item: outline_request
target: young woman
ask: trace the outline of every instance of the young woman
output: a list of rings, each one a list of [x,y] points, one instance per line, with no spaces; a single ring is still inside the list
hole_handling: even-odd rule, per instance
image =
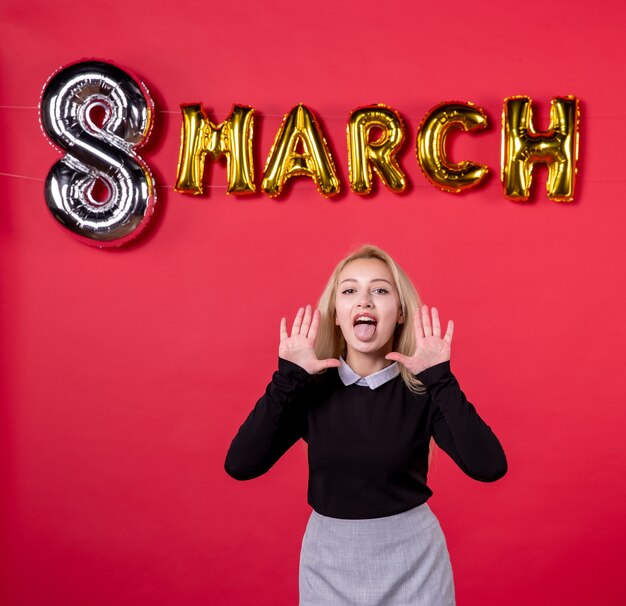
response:
[[[498,439],[466,399],[450,369],[450,349],[453,333],[452,320],[442,338],[437,309],[421,305],[411,281],[388,254],[374,246],[365,246],[338,263],[320,299],[319,309],[300,308],[289,333],[286,318],[281,319],[278,371],[230,445],[225,466],[229,474],[240,481],[262,475],[301,437],[308,443],[309,477],[308,501],[312,508],[300,555],[300,606],[360,605],[384,605],[449,606],[455,604],[453,578],[446,543],[438,522],[425,501],[433,494],[426,484],[431,437],[469,477],[490,483],[506,474],[507,462]]]

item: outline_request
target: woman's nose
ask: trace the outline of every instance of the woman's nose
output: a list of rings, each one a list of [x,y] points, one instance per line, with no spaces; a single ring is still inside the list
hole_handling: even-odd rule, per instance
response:
[[[360,297],[358,303],[356,304],[360,307],[368,307],[368,308],[372,306],[372,303],[371,298],[369,294],[365,294]]]

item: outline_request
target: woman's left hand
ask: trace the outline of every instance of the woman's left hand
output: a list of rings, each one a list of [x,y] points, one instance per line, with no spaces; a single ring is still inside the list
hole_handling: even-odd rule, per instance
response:
[[[433,307],[431,311],[432,315],[432,325],[427,305],[422,305],[421,310],[416,310],[414,315],[416,350],[411,357],[396,352],[392,352],[386,355],[386,359],[400,362],[413,374],[417,374],[437,364],[450,360],[451,344],[454,327],[453,321],[449,320],[445,335],[441,339],[441,328],[437,309]]]

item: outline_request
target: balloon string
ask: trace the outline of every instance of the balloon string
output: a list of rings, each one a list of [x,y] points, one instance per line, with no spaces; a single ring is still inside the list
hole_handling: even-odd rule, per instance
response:
[[[259,112],[255,110],[255,114],[263,118],[284,118],[288,112],[285,112],[285,114],[270,114]],[[325,119],[329,118],[333,120],[347,120],[349,116],[347,112],[345,115],[326,115],[318,114]],[[180,115],[180,110],[176,111],[168,110],[156,110],[157,113],[166,114]],[[317,117],[318,115],[316,112],[315,114]],[[208,118],[211,118],[210,114]]]
[[[626,176],[625,178],[607,179],[582,179],[578,178],[576,182],[593,183],[621,183],[626,182]],[[0,176],[29,180],[40,182],[44,182],[45,179],[25,175],[21,175],[12,173],[0,172]],[[203,185],[203,189],[226,189],[228,185]],[[174,185],[162,184],[156,184],[156,188],[167,189],[174,189]],[[427,188],[432,189],[431,184],[417,184],[417,183],[412,186],[419,188]]]
[[[14,178],[30,180],[42,182],[45,180],[41,178],[40,178],[23,175],[14,174],[10,173],[0,172],[0,176],[12,177]]]
[[[22,106],[4,105],[0,105],[0,109],[34,110],[38,110],[40,108],[37,106]],[[180,115],[180,110],[155,109],[156,113],[165,114],[176,115]],[[262,117],[273,118],[284,118],[285,114],[268,114],[257,112],[258,115]],[[334,116],[324,116],[325,118],[338,119],[346,119],[346,116]]]
[[[0,172],[0,176],[15,178],[40,182],[44,182],[46,180],[42,178],[16,174],[12,173]],[[225,189],[228,187],[225,185],[208,185],[203,187],[203,189]],[[174,189],[174,185],[160,184],[156,184],[156,188],[169,189]]]
[[[0,105],[0,109],[22,109],[35,110],[39,108],[35,106],[13,106],[9,105],[3,106],[5,105]]]
[[[39,106],[0,105],[0,109],[34,110],[38,110]],[[603,120],[616,119],[618,115],[591,115],[585,114],[585,120],[594,119]],[[156,113],[176,115],[180,114],[180,110],[155,109]],[[262,117],[273,118],[284,118],[285,114],[266,114],[261,112],[257,112],[258,115]],[[341,116],[333,115],[320,114],[323,118],[338,119],[347,119],[348,111],[346,114]],[[319,110],[315,110],[316,113]]]

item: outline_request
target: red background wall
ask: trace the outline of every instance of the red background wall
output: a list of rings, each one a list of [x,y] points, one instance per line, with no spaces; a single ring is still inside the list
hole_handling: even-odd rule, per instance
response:
[[[446,2],[270,2],[134,4],[118,1],[88,3],[5,0],[1,9],[2,75],[0,119],[1,412],[2,604],[138,605],[142,604],[291,605],[297,603],[297,570],[301,537],[310,511],[306,501],[306,450],[301,442],[263,478],[239,484],[222,471],[229,441],[264,388],[276,364],[279,318],[316,299],[335,262],[358,244],[371,241],[389,250],[412,276],[425,301],[456,322],[452,365],[464,389],[505,445],[511,470],[503,480],[489,486],[467,479],[442,452],[436,454],[429,479],[436,495],[430,500],[448,538],[460,606],[617,604],[624,541],[624,469],[623,342],[624,187],[622,117],[626,47],[623,3],[528,2],[523,4]],[[36,107],[42,86],[54,69],[84,57],[108,58],[142,76],[157,105],[155,132],[142,153],[158,181],[158,209],[147,231],[123,250],[101,250],[83,245],[55,225],[43,202],[43,180],[58,156],[40,132]],[[319,116],[339,170],[344,193],[332,201],[321,198],[310,179],[293,179],[282,198],[225,196],[225,165],[208,168],[209,194],[194,199],[174,192],[180,126],[179,103],[202,101],[215,121],[225,119],[233,102],[256,107],[255,160],[257,183],[282,116],[301,101]],[[574,204],[559,204],[546,199],[544,169],[535,172],[533,201],[519,204],[503,198],[499,177],[502,99],[517,93],[533,97],[537,128],[546,129],[550,98],[573,93],[582,101],[580,168]],[[491,127],[486,133],[454,137],[450,155],[488,164],[492,177],[483,189],[456,196],[436,190],[420,174],[414,153],[416,128],[425,113],[441,100],[470,100],[488,112]],[[352,108],[379,101],[398,109],[408,126],[401,163],[412,185],[406,195],[389,194],[382,186],[372,196],[358,197],[348,190],[345,124]]]

